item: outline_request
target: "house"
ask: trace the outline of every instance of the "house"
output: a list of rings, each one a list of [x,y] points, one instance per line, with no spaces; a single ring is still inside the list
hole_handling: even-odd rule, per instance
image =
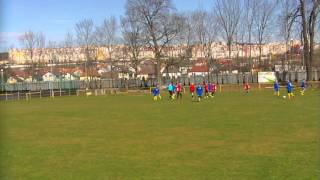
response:
[[[75,75],[68,73],[66,73],[62,75],[62,79],[65,80],[70,81],[79,80],[80,79],[79,76],[75,76]]]
[[[204,58],[203,58],[196,60],[188,74],[189,77],[194,76],[204,76],[208,74],[208,68],[207,63]]]
[[[56,81],[57,79],[57,77],[52,73],[48,72],[42,76],[43,81]]]
[[[154,78],[156,77],[155,74],[156,74],[154,66],[142,66],[138,67],[138,73],[137,78],[142,79]]]
[[[10,84],[14,84],[18,82],[18,80],[17,79],[13,77],[9,77],[7,80],[7,83]]]
[[[181,76],[182,74],[180,70],[181,69],[175,66],[168,66],[170,67],[165,68],[167,67],[164,67],[161,69],[162,77],[167,77],[174,78],[172,77],[176,78]]]
[[[138,67],[138,71],[137,78],[142,79],[142,78],[146,79],[151,78],[155,78],[156,76],[155,66],[154,62],[147,60],[146,60],[142,62],[141,63]]]

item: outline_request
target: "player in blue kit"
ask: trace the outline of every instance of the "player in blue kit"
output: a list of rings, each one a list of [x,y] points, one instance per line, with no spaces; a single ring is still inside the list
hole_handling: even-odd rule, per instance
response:
[[[213,92],[212,94],[213,90],[213,86],[212,83],[209,82],[208,85],[208,87],[209,97],[211,97],[212,99],[213,95],[212,97]]]
[[[160,90],[157,85],[156,86],[153,90],[152,92],[153,96],[153,100],[156,101],[159,99],[160,101],[161,99]]]
[[[198,97],[198,101],[201,101],[202,96],[203,92],[203,87],[199,84],[196,89],[196,92]]]
[[[293,86],[290,80],[288,80],[287,86],[288,98],[291,99],[291,97],[294,98],[293,90]]]
[[[279,92],[280,88],[278,81],[276,80],[274,83],[274,95],[280,96],[280,90]]]
[[[168,85],[169,99],[173,100],[174,97],[173,96],[174,86],[173,88],[173,83],[171,83]]]

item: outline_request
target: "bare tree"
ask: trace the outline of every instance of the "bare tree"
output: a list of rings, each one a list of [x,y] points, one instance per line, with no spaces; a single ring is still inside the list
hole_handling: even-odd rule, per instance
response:
[[[90,70],[91,68],[92,56],[90,55],[95,54],[94,40],[94,25],[92,20],[90,19],[85,19],[81,21],[77,23],[76,23],[75,27],[76,35],[78,41],[78,45],[82,48],[84,48],[84,50],[86,58],[85,67],[85,71],[87,79],[88,81],[88,69]],[[91,80],[91,75],[90,78]]]
[[[113,76],[114,64],[113,53],[115,52],[117,43],[117,29],[118,27],[116,18],[113,16],[112,16],[109,18],[104,19],[104,20],[101,26],[96,28],[96,39],[99,45],[104,46],[107,48],[108,54],[108,59],[105,59],[109,61],[111,69],[111,76],[112,82],[114,78]]]
[[[295,7],[297,7],[297,2],[295,1],[280,0],[279,3],[281,10],[280,8],[279,15],[279,20],[278,24],[279,24],[280,35],[285,43],[285,51],[284,58],[281,58],[282,67],[283,71],[283,78],[281,79],[285,79],[286,74],[285,71],[285,63],[288,62],[288,57],[287,55],[289,42],[293,35],[293,30],[295,19],[298,15],[299,9]]]
[[[34,52],[36,47],[36,34],[32,31],[30,30],[26,32],[19,38],[21,39],[19,39],[22,45],[25,49],[25,50],[28,54],[30,62],[33,63]]]
[[[214,64],[212,50],[213,44],[217,37],[218,32],[219,28],[216,17],[216,14],[207,12],[202,10],[198,10],[196,11],[195,11],[192,17],[193,17],[194,33],[196,37],[196,42],[199,47],[200,47],[201,51],[201,55],[205,58],[207,62],[208,72],[207,71],[208,77],[209,82],[210,80],[210,70]]]
[[[163,50],[169,42],[171,42],[176,36],[178,31],[179,31],[175,20],[177,20],[176,16],[173,15],[173,11],[174,9],[171,0],[127,0],[126,7],[126,15],[131,16],[136,18],[138,22],[142,24],[144,32],[146,36],[148,44],[153,51],[154,56],[156,63],[156,74],[158,82],[161,86],[161,75],[160,71],[162,62],[161,59]]]
[[[213,10],[216,14],[217,20],[224,32],[224,38],[226,39],[229,53],[229,58],[231,58],[231,54],[232,48],[231,48],[234,38],[237,33],[238,28],[242,14],[241,12],[242,8],[242,5],[240,0],[216,0],[216,2]]]
[[[58,43],[55,41],[49,41],[48,43],[47,50],[47,54],[49,61],[49,62],[53,63],[57,63],[58,59],[58,52],[57,54]]]
[[[90,19],[85,19],[77,23],[76,24],[75,29],[78,42],[78,43],[80,46],[85,48],[85,52],[86,58],[87,61],[91,60],[90,57],[90,52],[94,44],[94,36],[93,31],[94,33],[94,28],[93,21]]]
[[[316,30],[315,35],[315,41],[319,43],[318,44],[320,43],[320,14],[319,12],[318,16],[317,20],[318,19],[317,23],[318,25],[316,29],[314,30]]]
[[[205,32],[204,36],[205,48],[205,57],[208,59],[212,59],[212,48],[213,42],[217,39],[217,35],[219,28],[218,24],[217,23],[215,15],[212,13],[208,13],[206,17],[205,18]]]
[[[143,31],[142,26],[138,21],[133,18],[135,17],[128,16],[127,17],[123,17],[121,20],[122,34],[123,40],[125,44],[128,48],[131,63],[133,66],[135,70],[136,76],[137,78],[138,72],[138,66],[140,62],[140,52],[142,51],[145,44],[145,39],[143,35]]]
[[[44,57],[45,51],[46,42],[45,35],[41,32],[40,32],[36,34],[36,49],[38,57],[38,64],[40,64]]]
[[[46,56],[48,57],[48,64],[50,67],[50,72],[52,73],[56,73],[54,72],[55,70],[54,65],[56,65],[58,63],[59,57],[58,58],[59,55],[57,51],[58,47],[58,43],[55,41],[49,41],[48,44],[46,52]]]
[[[172,43],[178,45],[177,50],[176,50],[178,54],[178,60],[176,64],[179,68],[182,67],[190,66],[191,64],[192,58],[193,48],[195,44],[195,40],[193,26],[192,16],[192,12],[186,12],[179,14],[181,17],[181,30],[178,34],[176,40]],[[174,60],[173,65],[175,62]]]
[[[65,38],[63,42],[64,46],[63,44],[64,48],[66,57],[66,60],[70,63],[73,58],[74,54],[74,39],[73,35],[69,32],[67,32],[67,35],[66,33]]]
[[[196,10],[192,15],[192,19],[194,32],[195,40],[196,43],[200,49],[201,56],[204,56],[204,48],[206,32],[206,22],[207,12],[202,10]]]
[[[251,70],[253,62],[252,61],[252,37],[253,31],[254,19],[258,10],[257,7],[257,0],[245,0],[244,3],[245,13],[243,19],[244,17],[244,20],[242,24],[245,27],[242,29],[246,31],[242,33],[244,34],[242,35],[247,35],[247,40],[249,47],[249,67]]]
[[[33,62],[34,56],[36,45],[36,35],[33,31],[29,30],[30,31],[25,32],[19,39],[22,45],[25,49],[25,50],[28,55],[29,61],[31,65],[31,71],[32,75],[31,76],[33,82],[34,70],[34,60]]]
[[[177,68],[173,70],[178,70],[183,63],[184,59],[183,55],[184,53],[180,51],[182,47],[181,47],[183,32],[183,27],[185,27],[185,17],[180,14],[175,14],[170,17],[171,19],[172,17],[172,25],[177,27],[177,34],[163,47],[162,54],[162,63],[167,71],[167,76],[169,73],[169,68]]]
[[[317,19],[319,14],[319,10],[320,0],[314,0],[310,1],[304,0],[300,0],[299,6],[301,21],[302,29],[303,45],[303,49],[304,57],[306,64],[307,76],[307,80],[312,80],[313,78],[311,74],[312,74],[313,59],[314,53],[314,45],[315,31]]]
[[[178,39],[180,44],[182,44],[182,46],[185,46],[184,49],[182,56],[183,56],[187,59],[185,60],[190,60],[191,57],[192,59],[192,50],[194,43],[195,40],[194,35],[193,26],[192,15],[190,12],[186,12],[181,14],[182,18],[182,25],[181,32],[177,35],[179,36]]]
[[[256,14],[254,20],[255,32],[257,39],[257,40],[259,47],[259,64],[261,64],[262,48],[262,46],[265,42],[266,38],[271,26],[272,21],[272,17],[274,10],[274,5],[271,1],[267,0],[263,0],[265,1],[259,1],[259,3],[257,5],[257,9],[259,9]]]

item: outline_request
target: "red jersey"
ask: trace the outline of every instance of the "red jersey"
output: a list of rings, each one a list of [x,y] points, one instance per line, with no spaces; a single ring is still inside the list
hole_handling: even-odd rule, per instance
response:
[[[250,85],[249,84],[245,84],[245,85],[244,89],[247,90],[251,89],[250,88]]]
[[[178,84],[177,87],[177,92],[181,92],[182,86],[181,88],[181,84]]]
[[[208,84],[205,84],[205,91],[208,91]]]
[[[190,86],[190,92],[194,92],[195,90],[195,86],[196,85],[192,84]]]
[[[212,87],[214,92],[215,92],[217,87],[216,88],[216,84],[213,84]]]

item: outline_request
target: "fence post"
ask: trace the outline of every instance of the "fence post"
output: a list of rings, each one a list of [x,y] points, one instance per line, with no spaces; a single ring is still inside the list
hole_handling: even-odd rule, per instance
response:
[[[69,94],[68,95],[70,96],[70,92],[71,84],[71,80],[68,82],[70,82],[69,85],[69,89],[68,87],[69,93],[68,91]]]

